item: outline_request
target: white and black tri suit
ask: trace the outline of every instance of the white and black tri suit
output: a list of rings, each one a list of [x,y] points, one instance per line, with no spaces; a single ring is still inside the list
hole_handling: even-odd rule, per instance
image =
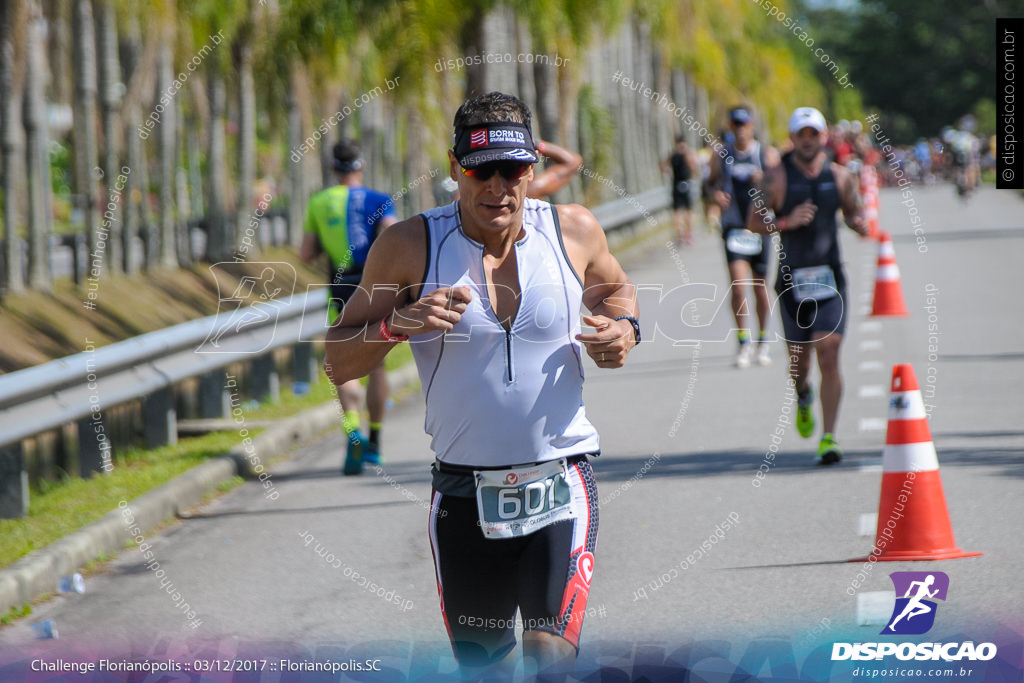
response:
[[[586,416],[582,400],[583,351],[578,341],[583,285],[566,256],[555,207],[543,201],[525,199],[522,234],[514,246],[520,291],[518,310],[508,330],[499,322],[488,297],[481,245],[463,232],[457,202],[423,213],[428,245],[422,296],[439,287],[469,286],[473,297],[459,323],[448,334],[418,335],[411,345],[426,400],[425,427],[436,457],[429,527],[442,610],[456,656],[462,663],[479,664],[500,659],[515,646],[516,609],[526,629],[556,633],[577,647],[593,569],[598,523],[596,484],[587,457],[599,453],[599,435]],[[562,468],[560,509],[564,518],[527,532],[511,521],[507,537],[485,537],[483,482],[495,471],[513,486],[518,475],[504,470],[519,467],[519,473],[546,468]],[[544,502],[526,492],[522,509]],[[519,493],[511,488],[497,491],[507,503]]]

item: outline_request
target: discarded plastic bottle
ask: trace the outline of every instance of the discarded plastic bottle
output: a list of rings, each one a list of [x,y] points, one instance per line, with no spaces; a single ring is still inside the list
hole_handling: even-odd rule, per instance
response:
[[[55,622],[52,620],[44,620],[44,621],[33,623],[32,628],[36,635],[36,639],[58,639],[58,634]]]
[[[82,594],[85,592],[84,577],[79,573],[75,573],[69,576],[60,577],[57,584],[57,591],[60,593],[75,593]]]

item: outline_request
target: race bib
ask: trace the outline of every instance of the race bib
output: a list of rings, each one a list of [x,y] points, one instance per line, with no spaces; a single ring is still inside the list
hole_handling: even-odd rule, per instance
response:
[[[827,265],[795,269],[793,272],[794,294],[797,301],[813,300],[817,301],[826,300],[838,294],[835,278],[831,267]]]
[[[760,253],[762,246],[761,236],[741,228],[736,228],[728,231],[726,238],[726,248],[733,253],[752,256]]]
[[[565,459],[511,469],[475,471],[477,498],[480,524],[485,537],[492,539],[510,538],[528,535],[547,526],[573,517],[571,505],[572,495],[567,478],[567,468]]]

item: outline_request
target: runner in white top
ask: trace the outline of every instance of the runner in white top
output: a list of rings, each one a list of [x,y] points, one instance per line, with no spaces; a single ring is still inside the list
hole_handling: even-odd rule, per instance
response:
[[[485,246],[469,237],[462,228],[458,204],[443,206],[423,214],[429,225],[430,242],[425,291],[440,286],[468,286],[472,295],[455,333],[423,335],[411,346],[427,401],[426,430],[433,438],[431,446],[439,461],[457,465],[492,467],[537,462],[599,451],[598,433],[587,419],[582,401],[583,372],[581,344],[574,338],[580,333],[581,282],[565,256],[555,207],[547,202],[525,198],[520,238],[514,243],[518,272],[518,291],[502,285],[503,293],[518,300],[518,309],[510,325],[498,320],[488,294],[484,269]],[[467,387],[473,387],[472,401],[466,401]],[[480,443],[493,443],[489,449],[480,449]],[[510,419],[491,420],[498,413]]]
[[[514,629],[517,608],[524,623],[524,657],[528,672],[553,673],[573,666],[593,569],[597,530],[596,489],[587,456],[596,454],[599,440],[582,407],[583,349],[601,369],[620,368],[640,336],[634,287],[609,249],[602,228],[586,207],[525,200],[536,157],[528,108],[514,96],[493,92],[466,101],[456,113],[454,147],[449,153],[450,175],[459,183],[460,201],[394,225],[377,239],[364,266],[362,285],[328,335],[326,370],[336,383],[367,374],[402,339],[412,343],[427,402],[427,427],[436,456],[430,530],[443,617],[456,655],[465,675],[510,678],[516,642]],[[582,321],[592,329],[581,334],[578,316],[581,303],[593,313]]]

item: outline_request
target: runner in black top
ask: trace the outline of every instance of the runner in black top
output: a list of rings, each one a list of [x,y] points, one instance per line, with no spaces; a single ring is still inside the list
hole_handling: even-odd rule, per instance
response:
[[[781,245],[776,284],[790,356],[791,377],[799,397],[797,421],[798,432],[806,439],[814,433],[813,395],[808,380],[812,350],[816,352],[821,378],[821,401],[824,432],[817,453],[819,464],[830,464],[840,461],[842,453],[834,434],[842,392],[839,353],[845,327],[845,278],[840,257],[836,214],[841,208],[847,226],[866,237],[868,230],[858,203],[859,191],[856,179],[843,167],[827,161],[824,147],[827,137],[826,121],[818,110],[801,106],[793,114],[788,125],[794,150],[785,156],[781,165],[768,170],[763,188],[752,190],[752,203],[748,223],[749,229],[763,234],[780,233]]]
[[[712,196],[722,209],[721,225],[726,257],[730,278],[731,304],[735,320],[739,347],[735,362],[736,367],[748,368],[754,355],[754,345],[750,343],[752,330],[747,300],[748,287],[753,290],[759,329],[756,359],[760,365],[768,365],[771,361],[767,339],[767,327],[770,316],[769,300],[765,279],[768,267],[770,239],[751,232],[746,227],[750,197],[749,190],[760,182],[766,167],[779,164],[779,154],[773,147],[761,145],[754,137],[754,123],[748,107],[741,105],[730,110],[730,124],[736,141],[727,146],[728,155],[724,161],[716,155],[712,157],[711,169],[707,183]]]
[[[693,245],[692,230],[692,215],[690,191],[690,183],[695,181],[699,165],[696,156],[686,143],[684,137],[680,136],[676,138],[675,151],[661,163],[662,173],[672,172],[672,200],[674,212],[674,221],[677,238],[684,244]]]

